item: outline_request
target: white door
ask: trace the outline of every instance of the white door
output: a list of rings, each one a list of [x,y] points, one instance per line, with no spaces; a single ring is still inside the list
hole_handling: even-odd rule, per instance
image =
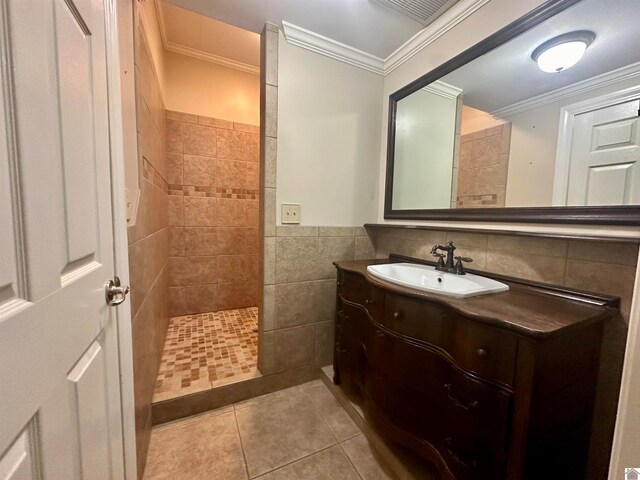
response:
[[[640,138],[639,99],[580,114],[575,117],[571,150],[567,204],[576,206],[619,205],[640,204]]]
[[[1,0],[0,5],[0,72],[2,76],[0,114],[0,479],[124,479],[117,334],[114,309],[105,305],[105,282],[114,276],[104,10],[102,0]]]

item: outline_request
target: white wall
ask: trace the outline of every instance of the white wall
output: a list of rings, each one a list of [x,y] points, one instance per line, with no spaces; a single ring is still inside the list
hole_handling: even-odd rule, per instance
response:
[[[393,204],[397,209],[421,209],[427,205],[431,208],[449,208],[451,204],[457,105],[457,98],[446,97],[426,90],[420,90],[398,102],[396,112],[396,137],[394,157],[394,177]]]
[[[165,51],[165,103],[167,109],[177,111],[255,125],[259,125],[260,117],[260,76],[206,61],[168,51]]]
[[[287,44],[284,37],[280,34],[278,54],[278,114],[277,223],[280,224],[280,204],[284,203],[301,203],[301,223],[305,225],[352,226],[374,221],[376,217],[380,125],[381,119],[383,77],[298,47]]]

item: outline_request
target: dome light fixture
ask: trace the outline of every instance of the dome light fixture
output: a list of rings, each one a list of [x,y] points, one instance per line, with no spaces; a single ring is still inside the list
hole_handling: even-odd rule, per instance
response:
[[[534,61],[536,61],[541,70],[548,73],[556,73],[567,69],[575,65],[583,56],[587,48],[594,40],[596,36],[594,32],[585,30],[567,33],[553,38],[543,43],[534,50],[531,56]]]

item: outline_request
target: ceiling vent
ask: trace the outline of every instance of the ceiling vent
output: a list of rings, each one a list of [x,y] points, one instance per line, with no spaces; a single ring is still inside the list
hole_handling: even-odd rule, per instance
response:
[[[376,1],[412,18],[425,26],[429,24],[458,2],[460,0],[376,0]]]

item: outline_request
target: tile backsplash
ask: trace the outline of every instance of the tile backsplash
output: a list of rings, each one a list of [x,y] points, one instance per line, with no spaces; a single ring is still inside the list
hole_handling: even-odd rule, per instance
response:
[[[621,298],[621,313],[628,322],[638,257],[638,244],[612,241],[574,240],[529,236],[520,236],[451,231],[392,228],[371,228],[376,240],[376,258],[386,258],[391,252],[431,260],[430,250],[434,244],[453,241],[457,249],[456,254],[474,258],[470,268],[536,281],[618,296]]]
[[[259,277],[259,127],[250,125],[167,110],[167,154],[168,160],[170,244],[169,277],[171,297],[170,311],[173,316],[254,306],[258,305]]]

